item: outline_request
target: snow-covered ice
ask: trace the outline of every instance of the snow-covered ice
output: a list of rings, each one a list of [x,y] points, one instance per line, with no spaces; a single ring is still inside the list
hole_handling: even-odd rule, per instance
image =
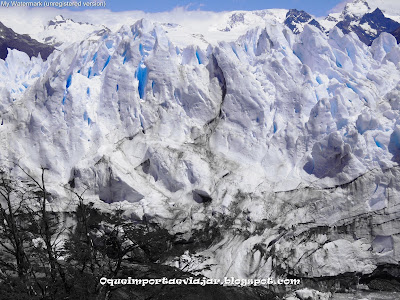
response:
[[[211,40],[197,36],[191,44],[186,36],[179,36],[176,26],[144,19],[123,26],[116,31],[105,31],[95,39],[87,39],[62,47],[45,62],[38,58],[30,58],[14,49],[0,65],[1,87],[1,107],[0,156],[3,162],[17,161],[33,173],[46,166],[50,192],[60,197],[53,209],[68,210],[69,191],[63,187],[73,180],[76,190],[88,189],[85,196],[106,211],[120,205],[133,216],[157,222],[172,234],[180,234],[188,240],[195,231],[210,226],[221,232],[221,237],[207,249],[169,260],[169,264],[193,259],[189,270],[213,277],[234,276],[238,278],[267,277],[284,273],[307,277],[333,276],[350,272],[371,273],[379,263],[399,261],[399,232],[400,160],[400,50],[394,37],[384,33],[368,47],[353,33],[345,35],[336,27],[328,35],[310,24],[297,36],[273,17],[256,26],[246,24],[247,18],[238,16],[235,23],[225,31],[215,28],[215,34],[226,38]]]

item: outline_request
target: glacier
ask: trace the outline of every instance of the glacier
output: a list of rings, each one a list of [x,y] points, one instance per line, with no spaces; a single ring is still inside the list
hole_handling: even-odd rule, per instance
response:
[[[189,242],[205,236],[210,244],[168,259],[164,263],[180,268],[184,259],[186,271],[212,278],[262,278],[288,275],[304,279],[333,277],[351,273],[361,277],[372,273],[381,265],[396,265],[400,259],[400,180],[400,48],[393,36],[384,32],[367,47],[354,32],[345,34],[336,26],[327,34],[307,23],[298,35],[277,21],[267,20],[264,25],[250,29],[236,40],[227,39],[206,47],[196,44],[183,45],[178,38],[177,44],[164,26],[142,18],[132,25],[124,25],[117,32],[105,31],[97,38],[74,43],[54,53],[45,61],[11,49],[5,61],[0,60],[1,126],[0,160],[16,176],[22,176],[14,161],[33,172],[46,167],[49,192],[55,197],[50,204],[54,211],[70,211],[71,188],[85,192],[86,199],[105,211],[123,208],[126,215],[138,220],[145,219],[158,224],[182,242]]]

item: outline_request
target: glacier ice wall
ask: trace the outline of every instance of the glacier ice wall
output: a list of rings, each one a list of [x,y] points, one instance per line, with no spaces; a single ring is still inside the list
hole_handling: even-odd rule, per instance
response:
[[[352,33],[345,35],[335,27],[328,36],[314,27],[306,25],[303,32],[297,36],[280,24],[270,24],[251,30],[235,42],[221,42],[218,46],[201,49],[196,46],[176,47],[159,26],[143,19],[131,26],[123,26],[118,32],[105,34],[98,41],[88,40],[72,45],[45,62],[30,60],[14,51],[0,64],[2,76],[14,82],[1,88],[1,160],[12,169],[14,161],[33,171],[41,167],[48,168],[49,190],[60,197],[53,209],[67,210],[70,196],[66,186],[81,190],[87,189],[86,197],[104,210],[122,206],[133,217],[155,221],[184,240],[194,239],[193,234],[210,227],[220,233],[211,246],[192,254],[190,270],[214,277],[230,275],[240,278],[268,276],[282,273],[305,277],[332,276],[349,272],[371,273],[378,264],[399,261],[399,222],[400,102],[400,49],[392,35],[382,33],[369,48]],[[39,75],[14,102],[11,89],[34,73]],[[180,258],[172,258],[168,263],[175,264]],[[20,69],[21,60],[27,71]]]

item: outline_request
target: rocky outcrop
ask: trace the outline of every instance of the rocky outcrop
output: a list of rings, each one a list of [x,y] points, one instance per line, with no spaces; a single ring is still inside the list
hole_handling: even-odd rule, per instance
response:
[[[21,35],[16,33],[11,29],[5,26],[0,21],[0,58],[4,60],[7,56],[8,52],[7,49],[16,49],[22,52],[25,52],[29,57],[36,56],[40,55],[45,61],[49,55],[54,51],[54,47],[49,45],[43,44],[33,39],[27,35]]]

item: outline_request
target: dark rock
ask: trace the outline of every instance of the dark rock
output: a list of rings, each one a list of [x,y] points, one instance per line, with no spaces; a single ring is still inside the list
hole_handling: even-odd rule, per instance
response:
[[[396,292],[400,292],[400,269],[399,265],[394,265],[384,264],[386,265],[381,265],[376,268],[372,273],[367,275],[363,275],[360,280],[360,283],[368,285],[369,288],[373,290],[385,291]]]
[[[197,203],[208,203],[212,201],[212,199],[208,193],[204,191],[198,190],[192,190],[193,198]]]
[[[398,44],[399,42],[400,44],[400,27],[397,28],[397,29],[390,33],[396,38]]]
[[[286,20],[285,18],[284,24],[291,29],[293,33],[297,34],[301,32],[297,29],[297,24],[309,24],[314,26],[322,31],[326,30],[319,24],[319,22],[312,18],[312,16],[306,12],[302,10],[300,11],[296,9],[290,9],[286,15]]]
[[[54,47],[49,45],[43,44],[33,39],[27,35],[21,35],[16,33],[11,29],[6,26],[0,22],[0,58],[4,60],[7,56],[8,52],[7,48],[14,49],[24,52],[30,57],[37,56],[40,54],[43,59],[46,60],[50,54],[54,51]]]
[[[358,36],[361,41],[367,45],[371,45],[374,39],[376,38],[383,32],[391,33],[395,30],[400,27],[400,24],[393,20],[389,18],[385,17],[381,10],[378,7],[374,12],[368,13],[363,16],[359,20],[351,15],[347,15],[343,21],[339,22],[336,26],[342,30],[346,34],[350,32],[354,32]],[[363,27],[369,26],[372,30],[367,32]]]

